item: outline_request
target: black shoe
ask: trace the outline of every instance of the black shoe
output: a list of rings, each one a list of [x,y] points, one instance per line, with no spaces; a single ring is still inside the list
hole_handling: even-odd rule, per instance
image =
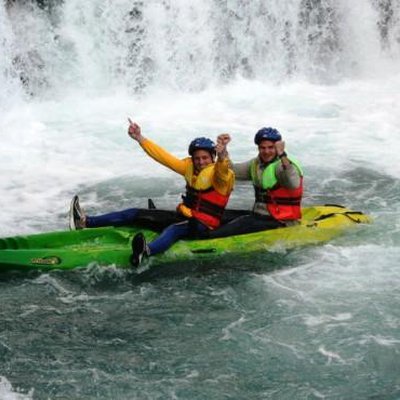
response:
[[[69,224],[70,230],[76,230],[83,229],[85,226],[85,216],[84,212],[81,208],[79,202],[79,197],[76,195],[72,197],[69,214]]]
[[[151,209],[156,209],[156,207],[152,199],[149,198],[148,201],[148,207],[149,211]]]
[[[137,267],[141,264],[143,257],[148,255],[146,240],[143,234],[141,233],[137,233],[134,237],[132,241],[132,254],[130,258],[130,263],[131,261],[132,266]]]

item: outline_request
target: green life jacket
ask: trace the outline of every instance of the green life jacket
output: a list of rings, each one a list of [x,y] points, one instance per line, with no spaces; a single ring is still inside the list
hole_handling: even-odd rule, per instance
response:
[[[270,215],[278,220],[296,220],[301,218],[301,202],[303,191],[303,172],[298,162],[293,159],[288,157],[290,161],[298,171],[300,176],[300,184],[298,188],[292,189],[286,188],[280,185],[276,176],[276,170],[281,160],[277,159],[266,166],[262,173],[260,180],[257,173],[259,162],[258,158],[253,159],[250,165],[250,173],[255,193],[255,198],[256,202],[264,203]]]

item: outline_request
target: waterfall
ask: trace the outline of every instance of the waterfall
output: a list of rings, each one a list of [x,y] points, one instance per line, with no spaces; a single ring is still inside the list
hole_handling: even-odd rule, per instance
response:
[[[321,83],[333,83],[342,79],[386,73],[387,66],[398,67],[400,51],[400,6],[398,0],[360,0],[350,3],[345,0],[206,0],[199,2],[188,0],[115,1],[111,0],[77,0],[29,2],[3,0],[0,7],[0,82],[3,88],[1,102],[21,88],[30,96],[62,95],[67,90],[84,90],[90,93],[123,87],[131,93],[145,91],[151,86],[165,87],[181,91],[199,91],[211,85],[229,82],[239,77],[264,81],[279,82],[298,79]]]
[[[0,95],[0,109],[4,108],[5,105],[13,101],[13,99],[18,98],[22,94],[18,75],[20,74],[15,67],[14,56],[15,52],[14,45],[14,37],[11,26],[11,23],[8,17],[5,5],[2,1],[0,4],[0,88],[1,86]]]

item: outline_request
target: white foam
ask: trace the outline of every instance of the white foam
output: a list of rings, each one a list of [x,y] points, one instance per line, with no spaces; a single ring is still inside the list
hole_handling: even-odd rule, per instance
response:
[[[27,394],[23,394],[18,392],[18,390],[15,390],[12,385],[6,377],[2,376],[0,376],[0,398],[3,400],[32,400],[34,392],[33,389]]]
[[[346,362],[339,354],[332,351],[327,350],[322,346],[320,346],[317,351],[327,358],[327,364],[331,364],[332,362],[336,362],[341,364],[345,364]]]

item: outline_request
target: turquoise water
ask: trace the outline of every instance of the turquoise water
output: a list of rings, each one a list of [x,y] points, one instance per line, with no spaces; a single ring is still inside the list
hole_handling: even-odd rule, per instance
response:
[[[80,272],[43,274],[37,277],[11,277],[1,282],[3,327],[7,333],[8,341],[2,331],[2,369],[16,388],[34,390],[32,398],[249,398],[395,398],[398,393],[398,313],[393,296],[398,285],[385,283],[385,290],[359,277],[360,273],[371,273],[360,265],[376,252],[366,246],[351,250],[333,246],[327,249],[305,250],[267,260],[282,269],[274,272],[253,273],[251,267],[236,270],[226,266],[203,267],[187,275],[182,273],[166,278],[161,276],[150,281],[139,281],[113,270],[101,271],[95,268]],[[372,274],[393,277],[394,272],[378,268]],[[399,256],[392,254],[393,262]],[[352,259],[352,268],[347,264]]]
[[[266,398],[278,399],[307,398],[397,399],[399,395],[399,275],[398,231],[393,226],[393,215],[373,211],[373,205],[369,207],[376,219],[374,225],[360,228],[324,246],[260,254],[249,260],[220,260],[215,264],[194,262],[167,267],[141,276],[109,267],[92,266],[77,271],[25,274],[11,273],[2,275],[0,282],[1,316],[2,326],[0,336],[1,375],[13,384],[5,398],[33,398],[138,399],[177,398],[181,399]],[[362,186],[360,180],[352,183],[342,178],[349,190]],[[344,200],[356,204],[357,200],[351,195]],[[87,194],[101,186],[87,188]]]

